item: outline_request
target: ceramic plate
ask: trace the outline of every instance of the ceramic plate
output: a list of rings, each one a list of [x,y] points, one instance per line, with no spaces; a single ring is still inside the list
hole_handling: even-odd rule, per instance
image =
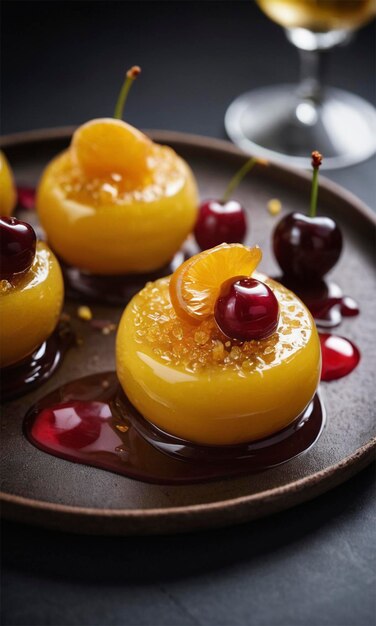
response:
[[[374,322],[376,291],[373,254],[375,218],[369,209],[348,192],[322,178],[319,200],[320,212],[334,217],[340,223],[345,239],[344,252],[331,277],[360,304],[361,316],[346,319],[337,331],[357,343],[363,356],[360,365],[349,377],[321,385],[321,392],[327,411],[327,422],[322,435],[314,447],[301,456],[283,465],[261,473],[208,483],[179,486],[160,486],[136,481],[95,468],[72,463],[49,455],[32,446],[22,434],[22,421],[27,410],[36,400],[63,383],[86,374],[114,369],[114,333],[105,336],[74,318],[74,326],[83,339],[83,345],[70,349],[61,367],[49,381],[31,393],[4,405],[2,413],[2,513],[7,518],[80,533],[115,534],[170,533],[238,523],[285,509],[316,496],[339,484],[367,465],[375,456],[375,395],[376,347]],[[280,199],[285,210],[307,210],[310,190],[310,175],[275,164],[256,172],[243,182],[235,195],[249,211],[250,228],[248,244],[260,244],[264,252],[261,270],[271,275],[279,274],[270,249],[270,235],[276,221],[267,210],[267,202],[272,198]],[[155,131],[151,134],[155,140],[170,145],[190,163],[197,178],[202,198],[220,197],[228,180],[244,161],[244,154],[227,142],[175,133]],[[2,145],[14,169],[18,184],[35,186],[42,169],[51,158],[68,145],[72,128],[31,132],[3,138]],[[95,317],[118,321],[122,311],[120,307],[93,306]],[[67,302],[65,309],[74,313],[78,302]]]

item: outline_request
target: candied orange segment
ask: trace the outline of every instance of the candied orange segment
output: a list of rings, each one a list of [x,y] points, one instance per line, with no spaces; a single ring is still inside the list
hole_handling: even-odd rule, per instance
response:
[[[199,322],[213,314],[215,303],[218,297],[221,286],[228,279],[238,276],[250,276],[258,265],[262,257],[261,249],[257,246],[249,248],[240,244],[222,244],[214,248],[202,252],[184,262],[172,275],[169,288],[171,301],[178,316],[189,322]]]
[[[114,174],[125,175],[136,180],[142,178],[147,168],[147,158],[150,151],[151,141],[141,132],[123,121],[110,118],[103,118],[90,121],[82,125],[75,131],[72,142],[73,153],[85,174],[91,177],[102,177]]]

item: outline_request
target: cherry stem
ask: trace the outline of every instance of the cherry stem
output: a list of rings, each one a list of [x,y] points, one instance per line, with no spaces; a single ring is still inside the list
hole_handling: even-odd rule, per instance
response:
[[[322,162],[322,156],[319,152],[315,151],[311,154],[312,158],[312,162],[313,172],[311,192],[310,207],[310,211],[309,216],[312,218],[316,216],[317,209],[318,191],[319,186],[318,183],[319,169]]]
[[[244,177],[248,173],[252,170],[256,163],[267,163],[255,157],[251,157],[240,169],[233,177],[230,181],[222,197],[222,201],[223,203],[227,202]]]
[[[114,114],[114,118],[120,120],[123,118],[124,108],[127,97],[130,89],[134,81],[141,72],[141,68],[138,66],[134,66],[128,70],[126,74],[125,80],[120,91],[115,108]]]

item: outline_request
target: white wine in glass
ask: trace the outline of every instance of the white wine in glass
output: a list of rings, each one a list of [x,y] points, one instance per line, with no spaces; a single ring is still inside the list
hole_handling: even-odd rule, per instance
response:
[[[376,7],[375,0],[257,0],[260,7],[266,15],[280,25],[286,28],[303,28],[313,32],[320,33],[336,30],[355,30],[371,19],[375,15]]]
[[[371,156],[376,151],[376,114],[372,105],[355,95],[338,89],[323,87],[322,70],[326,51],[334,46],[349,42],[354,32],[376,15],[376,0],[256,0],[258,5],[267,16],[285,29],[288,40],[299,49],[301,61],[301,82],[297,85],[280,85],[255,90],[240,96],[230,105],[225,118],[226,129],[231,139],[246,151],[269,158],[281,158],[297,166],[309,167],[308,156],[314,147],[326,155],[325,165],[328,169],[342,167],[362,161]]]

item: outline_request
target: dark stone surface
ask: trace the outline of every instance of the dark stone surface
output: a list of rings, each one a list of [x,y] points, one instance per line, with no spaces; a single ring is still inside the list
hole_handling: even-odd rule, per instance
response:
[[[8,523],[3,523],[3,587],[2,606],[4,626],[126,626],[187,626],[191,625],[214,626],[373,626],[375,617],[374,588],[374,521],[376,506],[373,498],[375,482],[374,470],[371,466],[344,485],[307,504],[269,518],[234,528],[182,536],[131,538],[96,538],[61,534]]]
[[[7,523],[3,523],[2,618],[3,625],[174,625],[182,624],[280,626],[308,625],[317,626],[372,626],[375,622],[375,592],[374,467],[370,467],[346,484],[312,502],[273,517],[236,528],[181,537],[114,539],[69,536]],[[260,14],[251,0],[244,2],[2,2],[2,133],[48,126],[64,125],[111,113],[123,71],[134,62],[143,66],[144,73],[127,106],[127,119],[138,126],[174,129],[222,137],[224,109],[236,95],[252,87],[291,80],[297,73],[297,55],[278,28]],[[351,46],[334,51],[327,79],[332,85],[348,89],[370,100],[374,99],[374,26],[365,28]],[[374,159],[356,167],[327,174],[375,207]]]

